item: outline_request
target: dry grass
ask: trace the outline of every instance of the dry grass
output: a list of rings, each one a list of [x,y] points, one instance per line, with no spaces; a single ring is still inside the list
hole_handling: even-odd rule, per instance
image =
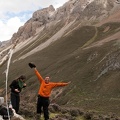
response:
[[[120,89],[119,84],[120,84],[119,79],[119,65],[117,69],[112,68],[105,73],[101,74],[107,67],[107,61],[110,60],[110,64],[115,63],[119,63],[120,56],[119,55],[119,47],[115,45],[116,40],[105,43],[101,46],[95,46],[91,48],[83,50],[81,47],[85,45],[91,38],[93,38],[96,32],[93,26],[83,26],[76,29],[68,35],[63,37],[50,45],[46,48],[42,50],[37,52],[30,56],[17,62],[11,63],[10,68],[9,79],[8,84],[10,84],[11,80],[24,73],[27,77],[26,84],[27,82],[27,88],[22,91],[22,100],[26,100],[31,103],[36,101],[35,97],[37,93],[39,86],[37,79],[33,71],[28,66],[28,62],[34,62],[43,77],[47,76],[51,76],[51,81],[66,81],[64,82],[73,81],[70,85],[65,87],[62,91],[64,91],[60,95],[56,97],[55,102],[61,105],[72,107],[73,106],[82,108],[86,110],[94,110],[100,113],[107,113],[112,112],[120,115],[119,111],[120,111],[120,104],[119,93]],[[98,33],[94,40],[88,44],[88,47],[95,42],[103,40],[116,33],[115,30],[119,28],[118,23],[110,23],[104,27],[104,25],[98,28],[97,27]],[[12,60],[16,59],[19,54],[23,51],[25,51],[24,54],[33,49],[33,48],[38,46],[37,43],[29,49],[25,50],[25,48],[13,55]],[[3,80],[5,79],[3,72],[6,68],[6,63],[0,68],[1,78]],[[111,26],[108,31],[104,31],[107,26]],[[0,86],[3,88],[5,83],[2,81]],[[116,58],[112,59],[113,55]],[[89,59],[92,55],[93,57]]]

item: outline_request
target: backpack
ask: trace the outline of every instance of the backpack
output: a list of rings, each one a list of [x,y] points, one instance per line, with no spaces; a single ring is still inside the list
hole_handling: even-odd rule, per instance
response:
[[[9,117],[10,115],[10,118],[14,115],[12,110],[13,109],[9,108],[9,116],[8,115],[7,107],[6,107],[2,105],[0,107],[0,114],[3,118],[4,119],[8,119]]]

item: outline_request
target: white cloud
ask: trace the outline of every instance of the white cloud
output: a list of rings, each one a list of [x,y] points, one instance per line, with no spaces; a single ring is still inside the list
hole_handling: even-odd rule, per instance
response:
[[[9,40],[16,31],[17,33],[18,28],[21,26],[32,16],[33,12],[34,12],[39,9],[42,8],[49,7],[47,6],[52,5],[56,8],[57,8],[61,6],[66,2],[69,0],[43,0],[45,1],[41,0],[0,0],[0,41]]]
[[[0,21],[0,29],[1,27],[0,32],[0,41],[8,40],[12,37],[13,33],[17,32],[18,28],[24,24],[23,21],[22,23],[18,17],[13,17],[15,18],[10,18],[7,22],[7,23],[2,22],[4,21]]]

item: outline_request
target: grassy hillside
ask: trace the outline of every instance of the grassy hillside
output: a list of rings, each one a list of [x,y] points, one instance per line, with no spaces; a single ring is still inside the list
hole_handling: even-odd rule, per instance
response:
[[[33,55],[10,64],[9,80],[8,84],[16,77],[24,73],[27,77],[26,84],[27,82],[27,87],[22,93],[22,100],[30,102],[35,104],[36,100],[36,97],[39,86],[36,76],[34,74],[33,70],[28,67],[28,62],[34,62],[43,77],[50,75],[51,81],[64,81],[66,82],[71,81],[70,85],[63,88],[59,88],[54,90],[51,99],[53,102],[57,103],[62,106],[71,107],[77,107],[82,108],[87,111],[88,110],[94,110],[95,112],[107,114],[111,112],[116,114],[120,116],[120,86],[119,88],[120,82],[119,78],[120,60],[120,54],[119,40],[115,39],[98,46],[94,47],[90,47],[93,43],[97,43],[110,36],[111,36],[117,32],[119,32],[120,23],[108,23],[99,27],[93,26],[83,26],[78,28],[66,35],[61,38],[46,48],[33,54]],[[18,58],[21,52],[24,54],[31,50],[40,44],[41,44],[41,41],[46,41],[47,37],[43,38],[37,39],[37,44],[31,45],[33,47],[26,46],[28,50],[23,49],[14,54],[12,58],[12,61]],[[3,89],[5,85],[4,79],[5,81],[5,74],[1,74],[6,70],[6,63],[0,69],[1,76],[1,80],[0,85]],[[57,90],[57,92],[54,91]]]

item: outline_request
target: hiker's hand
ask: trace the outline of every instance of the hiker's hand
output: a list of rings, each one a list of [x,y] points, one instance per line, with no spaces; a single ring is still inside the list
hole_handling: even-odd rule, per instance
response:
[[[20,91],[18,89],[14,89],[16,90],[14,91],[19,93]]]
[[[36,68],[35,64],[31,63],[28,64],[30,68]]]
[[[24,83],[23,86],[26,87],[26,83]]]
[[[72,82],[70,81],[67,83],[70,84]]]

